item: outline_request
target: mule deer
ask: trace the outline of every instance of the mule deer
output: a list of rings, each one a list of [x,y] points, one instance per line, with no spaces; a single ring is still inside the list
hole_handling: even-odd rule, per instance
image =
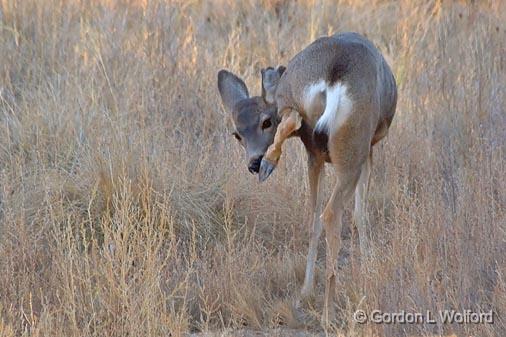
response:
[[[289,137],[298,136],[304,144],[308,155],[308,169],[312,218],[312,229],[302,294],[303,298],[313,291],[315,265],[319,238],[324,225],[326,236],[326,275],[325,286],[324,319],[327,323],[334,315],[333,302],[335,289],[337,257],[340,247],[341,217],[345,203],[355,191],[354,219],[358,230],[361,256],[365,258],[369,253],[366,208],[366,200],[372,161],[372,146],[386,135],[396,109],[397,91],[394,77],[384,58],[370,41],[356,33],[343,33],[328,37],[319,38],[295,56],[286,67],[262,69],[262,97],[249,97],[248,89],[242,80],[226,70],[218,72],[218,86],[224,105],[232,114],[236,129],[235,136],[246,149],[249,172],[259,173],[259,180],[264,181],[274,170],[281,155],[283,142]],[[322,171],[325,162],[329,162],[335,168],[337,176],[331,196],[320,216],[321,181]]]

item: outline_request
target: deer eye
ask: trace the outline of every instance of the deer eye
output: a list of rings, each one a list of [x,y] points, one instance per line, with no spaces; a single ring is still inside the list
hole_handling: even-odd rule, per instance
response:
[[[265,120],[264,120],[262,124],[262,129],[266,129],[270,127],[271,127],[272,123],[270,118],[269,118]]]
[[[242,139],[238,133],[237,132],[233,132],[234,137],[240,142]]]

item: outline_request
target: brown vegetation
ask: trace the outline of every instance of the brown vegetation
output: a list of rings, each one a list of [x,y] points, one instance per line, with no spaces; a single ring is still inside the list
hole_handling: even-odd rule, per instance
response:
[[[228,329],[266,330],[282,326],[321,334],[319,319],[322,303],[322,268],[318,272],[317,295],[295,310],[293,304],[301,287],[308,241],[306,205],[305,156],[301,143],[290,140],[279,167],[267,183],[261,184],[248,173],[242,150],[231,135],[231,120],[222,107],[216,87],[216,71],[225,67],[243,76],[255,95],[260,91],[260,67],[285,63],[317,36],[340,31],[356,31],[367,35],[385,53],[399,83],[399,105],[389,136],[375,147],[369,208],[374,256],[361,274],[354,239],[347,239],[341,258],[337,334],[349,336],[398,336],[411,335],[506,336],[506,185],[505,181],[506,69],[506,7],[503,1],[375,1],[357,0],[299,2],[279,0],[229,1],[0,0],[0,336],[179,336],[192,332]],[[393,311],[420,311],[446,309],[495,310],[495,324],[437,325],[357,325],[351,317],[355,309]],[[344,220],[349,238],[350,213]]]

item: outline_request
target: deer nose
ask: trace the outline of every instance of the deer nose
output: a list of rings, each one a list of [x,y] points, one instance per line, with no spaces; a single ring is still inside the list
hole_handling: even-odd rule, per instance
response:
[[[249,172],[253,174],[258,173],[263,155],[258,156],[250,160],[248,167]]]

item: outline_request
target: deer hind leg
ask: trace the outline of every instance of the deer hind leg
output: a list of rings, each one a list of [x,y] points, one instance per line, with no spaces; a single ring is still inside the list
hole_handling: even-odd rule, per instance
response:
[[[282,153],[282,146],[284,142],[292,133],[300,128],[302,123],[302,117],[296,110],[290,109],[282,113],[281,121],[277,128],[274,138],[273,144],[270,145],[265,154],[260,165],[259,176],[259,180],[262,182],[266,180],[275,168]]]
[[[313,292],[314,284],[314,273],[317,255],[317,252],[319,241],[323,227],[322,223],[319,217],[320,213],[322,190],[322,185],[321,181],[323,176],[322,170],[324,164],[322,160],[311,155],[310,154],[308,162],[308,171],[310,192],[311,234],[307,259],[304,283],[301,292],[302,298],[306,298]]]
[[[350,197],[357,182],[358,176],[358,171],[338,171],[336,185],[321,217],[325,229],[326,245],[326,269],[325,292],[323,316],[322,318],[325,326],[329,326],[335,318],[334,300],[335,296],[335,292],[337,285],[337,259],[341,243],[340,235],[342,226],[342,215],[345,203]]]
[[[367,159],[362,165],[360,176],[355,191],[354,222],[355,220],[359,235],[360,253],[363,261],[369,257],[371,252],[370,250],[368,224],[367,203],[367,199],[372,163],[372,148]]]

